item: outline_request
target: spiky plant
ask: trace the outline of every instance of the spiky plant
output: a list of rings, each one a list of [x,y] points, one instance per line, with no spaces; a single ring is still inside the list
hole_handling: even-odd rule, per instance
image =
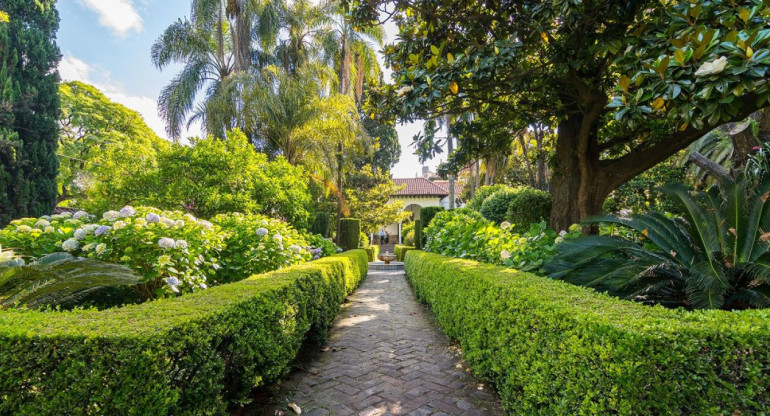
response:
[[[642,302],[701,309],[770,308],[770,180],[753,183],[741,178],[735,181],[728,180],[705,191],[691,192],[683,184],[672,185],[663,189],[683,206],[684,217],[676,218],[656,211],[628,217],[609,216],[592,218],[588,222],[612,223],[628,227],[638,234],[641,242],[611,236],[590,236],[566,242],[560,245],[554,260],[546,267],[549,275],[575,284],[588,286]]]
[[[140,277],[124,266],[88,259],[76,258],[66,253],[53,253],[27,265],[17,262],[0,263],[0,310],[17,306],[26,306],[32,308],[38,308],[44,306],[73,306],[78,304],[96,291],[107,288],[131,286],[139,283]]]

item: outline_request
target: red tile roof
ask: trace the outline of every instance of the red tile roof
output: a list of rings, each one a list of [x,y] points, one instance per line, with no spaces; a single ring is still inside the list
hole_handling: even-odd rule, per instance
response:
[[[430,196],[443,197],[448,196],[449,193],[447,189],[436,184],[425,178],[407,178],[405,179],[393,179],[394,183],[399,186],[406,184],[406,188],[396,193],[395,196]]]
[[[433,183],[443,188],[447,193],[447,196],[449,193],[449,181],[447,180],[434,180]],[[458,197],[462,193],[464,186],[464,184],[458,181],[455,181],[455,196]]]

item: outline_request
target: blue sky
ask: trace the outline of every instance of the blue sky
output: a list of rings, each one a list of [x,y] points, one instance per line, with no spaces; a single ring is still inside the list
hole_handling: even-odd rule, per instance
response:
[[[103,91],[111,99],[139,112],[153,129],[162,137],[166,137],[162,121],[157,114],[156,100],[161,90],[177,72],[178,67],[170,67],[161,72],[152,65],[150,57],[151,45],[168,25],[189,13],[189,0],[58,0],[61,22],[57,40],[63,56],[59,69],[63,79],[84,81],[94,85]],[[393,170],[393,177],[413,177],[420,169],[420,164],[409,145],[420,125],[397,126],[402,147],[401,161]],[[199,135],[199,128],[192,128],[189,135]],[[387,33],[392,35],[395,31],[389,26]],[[431,166],[438,164],[437,160],[427,163]]]

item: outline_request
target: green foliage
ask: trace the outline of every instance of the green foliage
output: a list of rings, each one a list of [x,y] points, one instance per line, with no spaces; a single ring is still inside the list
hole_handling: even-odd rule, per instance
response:
[[[421,220],[414,220],[414,244],[417,249],[422,249],[423,247],[422,243],[425,239],[423,237],[424,234]]]
[[[498,224],[498,225],[507,220],[507,216],[508,210],[517,193],[515,189],[506,189],[495,193],[486,198],[482,204],[480,211],[484,218]]]
[[[367,165],[371,165],[374,170],[378,172],[389,172],[399,161],[402,150],[396,129],[392,122],[384,122],[376,118],[374,119],[366,115],[362,115],[362,125],[368,136],[376,140],[376,146],[374,146],[374,151],[369,150],[370,154],[366,155],[354,164],[358,170]]]
[[[362,232],[360,234],[359,232],[358,248],[365,248],[369,246],[370,239],[368,235]]]
[[[686,168],[674,166],[671,162],[664,162],[632,179],[611,193],[604,203],[604,212],[617,213],[623,210],[630,210],[634,212],[642,212],[652,210],[667,212],[679,212],[679,205],[660,188],[671,183],[684,182],[686,178]]]
[[[221,214],[212,218],[212,222],[224,230],[225,236],[225,246],[220,255],[220,265],[213,279],[213,283],[230,283],[251,275],[263,273],[310,260],[313,256],[307,242],[299,232],[283,221],[256,214],[233,214]]]
[[[83,201],[89,197],[109,201],[104,208],[130,202],[120,200],[123,193],[135,194],[148,184],[138,183],[134,180],[137,175],[155,168],[158,154],[169,148],[169,143],[157,136],[153,130],[147,126],[141,116],[134,111],[111,101],[93,86],[74,81],[61,84],[59,88],[61,103],[59,150],[60,166],[58,177],[59,201],[71,206],[90,207],[94,204]]]
[[[311,225],[310,231],[315,234],[318,234],[326,238],[330,237],[331,233],[332,227],[331,217],[329,213],[323,211],[318,213],[317,211],[315,219]]]
[[[531,225],[545,222],[549,219],[553,203],[553,199],[549,193],[528,187],[517,187],[514,197],[510,199],[506,216],[506,220],[512,224],[512,230],[516,232],[524,232],[528,231]]]
[[[415,241],[414,237],[415,235],[415,221],[409,221],[402,224],[401,232],[403,237],[402,238],[404,245],[414,245]]]
[[[319,258],[333,255],[342,250],[337,245],[328,238],[325,238],[319,234],[305,233],[301,233],[303,238],[305,239],[311,248],[310,251],[314,260]]]
[[[375,171],[369,164],[349,174],[345,182],[346,184],[345,194],[352,216],[361,219],[361,230],[366,233],[376,233],[381,227],[400,222],[408,217],[408,213],[402,212],[404,205],[403,201],[397,200],[390,202],[391,197],[403,188],[396,186],[391,179],[389,172]]]
[[[42,0],[36,3],[25,0],[3,0],[3,12],[13,17],[0,25],[0,113],[0,226],[7,224],[10,220],[23,216],[51,214],[57,200],[56,179],[58,167],[56,154],[58,135],[59,96],[57,92],[59,77],[56,67],[60,58],[60,53],[55,41],[59,20],[54,0]]]
[[[76,258],[66,253],[55,253],[44,256],[28,265],[23,264],[5,265],[0,261],[0,309],[19,306],[33,308],[49,306],[62,306],[67,307],[81,304],[92,295],[106,288],[137,285],[142,279],[127,267],[84,258]]]
[[[340,234],[338,237],[338,245],[344,250],[350,250],[358,248],[360,244],[360,220],[352,218],[342,218],[340,226]]]
[[[436,214],[446,210],[442,207],[421,207],[419,212],[420,218],[420,225],[423,230],[428,226]],[[421,232],[421,238],[420,246],[423,247],[426,242],[426,236],[424,232]]]
[[[365,247],[367,254],[369,262],[374,262],[378,261],[378,257],[380,253],[380,246],[378,245],[372,245]]]
[[[432,307],[440,326],[449,337],[459,341],[464,357],[476,374],[496,387],[507,413],[514,415],[647,415],[690,414],[694,415],[761,414],[770,406],[770,382],[766,370],[770,361],[770,333],[767,328],[768,311],[710,312],[688,312],[646,307],[617,299],[562,282],[495,266],[413,251],[407,254],[405,269],[417,297]]]
[[[612,294],[647,303],[702,309],[737,309],[770,307],[770,272],[767,265],[770,260],[770,244],[766,230],[770,229],[770,177],[756,185],[741,178],[737,182],[729,181],[705,191],[691,192],[681,184],[668,187],[666,191],[682,205],[684,219],[653,212],[627,217],[608,216],[595,218],[590,221],[612,223],[630,228],[639,236],[643,244],[623,238],[600,236],[585,237],[562,245],[554,261],[548,268],[552,276],[572,283],[599,288]]]
[[[467,204],[466,208],[477,211],[480,211],[485,200],[492,195],[498,192],[512,189],[510,186],[502,184],[495,184],[497,185],[483,186],[476,190],[473,196]],[[468,190],[471,188],[467,186],[463,190]]]
[[[248,402],[253,388],[276,383],[287,373],[303,342],[323,340],[344,299],[365,275],[368,267],[365,251],[358,250],[264,275],[255,275],[245,280],[180,297],[103,311],[81,310],[66,312],[0,311],[0,349],[3,353],[0,371],[0,414],[58,415],[65,409],[92,409],[100,414],[175,415],[225,414],[228,407]]]
[[[394,253],[397,257],[397,261],[403,262],[405,258],[406,253],[411,250],[414,250],[415,248],[414,246],[404,245],[396,245],[394,249],[395,253]]]

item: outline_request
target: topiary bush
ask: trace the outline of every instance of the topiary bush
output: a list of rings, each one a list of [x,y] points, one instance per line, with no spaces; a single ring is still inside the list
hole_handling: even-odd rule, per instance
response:
[[[64,412],[81,414],[128,415],[196,415],[227,414],[227,408],[249,402],[253,388],[276,383],[287,373],[303,342],[323,340],[346,295],[350,294],[367,272],[368,262],[363,249],[334,256],[184,296],[102,311],[80,309],[69,312],[0,311],[0,415],[58,415]]]
[[[370,245],[365,248],[365,249],[367,253],[369,261],[370,262],[374,262],[378,260],[378,257],[380,253],[380,246],[378,245]]]
[[[423,230],[428,227],[432,219],[440,212],[445,211],[444,207],[422,207],[420,210],[420,223]],[[422,236],[421,247],[424,247],[425,243],[425,234],[426,233],[422,232]]]
[[[499,225],[507,220],[507,215],[509,206],[516,197],[517,193],[515,189],[511,188],[497,192],[488,197],[483,203],[479,212],[481,213],[484,218]]]
[[[327,212],[318,212],[312,224],[310,229],[311,233],[320,235],[325,238],[329,238],[331,234],[332,227],[330,214]]]
[[[553,202],[551,195],[547,192],[528,187],[520,187],[515,189],[515,193],[509,202],[505,217],[505,221],[511,222],[513,231],[518,232],[525,232],[530,229],[531,225],[549,220]]]
[[[411,250],[414,250],[415,248],[414,246],[406,245],[396,245],[394,249],[394,253],[397,257],[397,261],[403,262],[405,257],[406,253]]]
[[[419,300],[431,306],[442,329],[451,338],[459,341],[464,357],[476,374],[492,383],[500,394],[507,414],[519,415],[766,415],[770,404],[770,310],[691,312],[650,307],[618,299],[567,283],[495,266],[411,250],[406,256],[405,271]]]
[[[483,186],[476,190],[473,196],[467,204],[465,208],[467,208],[476,211],[480,211],[485,200],[492,195],[500,191],[510,190],[514,188],[507,185],[501,184],[495,184],[497,185]]]
[[[421,222],[421,220],[417,220],[415,221],[414,222],[414,245],[416,249],[421,249],[423,248],[422,244],[423,240],[423,230]]]
[[[338,241],[339,246],[344,250],[350,250],[358,248],[360,244],[360,220],[352,218],[342,218],[340,226],[340,234]]]

